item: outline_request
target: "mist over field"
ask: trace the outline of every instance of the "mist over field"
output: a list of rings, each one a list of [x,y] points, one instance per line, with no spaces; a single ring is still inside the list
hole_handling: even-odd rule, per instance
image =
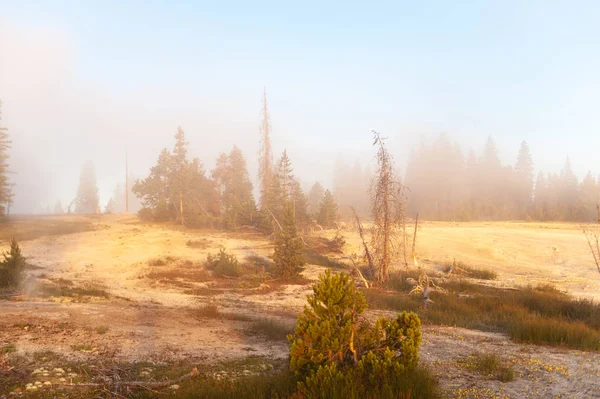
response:
[[[600,398],[600,121],[597,110],[600,99],[600,6],[595,2],[375,2],[361,4],[256,2],[97,2],[0,0],[0,398],[98,398],[375,399]]]

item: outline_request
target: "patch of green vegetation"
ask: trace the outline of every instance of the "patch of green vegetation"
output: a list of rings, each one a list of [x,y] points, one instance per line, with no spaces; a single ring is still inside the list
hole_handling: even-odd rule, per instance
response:
[[[110,296],[108,292],[101,288],[89,285],[84,287],[76,287],[68,285],[41,284],[38,288],[39,295],[43,297],[71,297],[75,298],[80,297],[86,297],[109,298]]]
[[[162,258],[157,258],[151,259],[147,262],[149,266],[164,266],[168,264],[172,263],[177,260],[177,258],[169,256]]]
[[[99,326],[94,329],[96,333],[101,335],[105,334],[109,331],[109,327],[105,326]]]
[[[275,341],[283,341],[287,342],[287,335],[293,333],[294,330],[292,326],[283,323],[273,318],[262,318],[255,321],[250,325],[249,331],[253,334],[260,335],[265,337],[270,340]]]
[[[469,277],[470,278],[486,280],[494,280],[497,278],[497,274],[495,271],[487,269],[482,269],[474,268],[467,264],[461,261],[450,263],[444,264],[444,272],[448,273],[452,272],[452,275],[457,276]]]
[[[515,379],[514,369],[511,365],[504,361],[496,354],[491,354],[478,354],[472,355],[462,361],[463,365],[468,369],[476,372],[487,377],[493,378],[503,382],[509,382]]]
[[[243,271],[235,255],[226,252],[225,248],[220,248],[219,253],[215,255],[209,253],[207,257],[206,267],[208,270],[212,270],[215,274],[231,277],[237,277],[241,276]]]
[[[61,357],[60,355],[52,351],[48,350],[44,351],[38,351],[33,354],[33,357],[36,362],[49,362],[60,359]]]
[[[303,257],[307,264],[317,265],[337,269],[346,269],[348,268],[346,264],[342,262],[338,261],[332,259],[327,256],[320,254],[311,249],[305,248],[303,251]]]
[[[87,344],[77,344],[71,346],[72,350],[78,352],[90,352],[94,349],[91,345]]]
[[[15,345],[11,343],[12,344],[6,344],[1,347],[0,348],[0,354],[6,354],[16,352],[16,347]]]
[[[557,290],[546,287],[509,290],[485,286],[468,282],[464,280],[448,280],[442,285],[449,293],[431,292],[430,297],[433,302],[424,309],[421,297],[407,295],[411,285],[404,283],[391,283],[398,291],[385,291],[378,289],[364,290],[366,296],[372,308],[400,311],[404,310],[416,312],[424,323],[455,326],[481,330],[503,332],[516,341],[535,344],[562,346],[576,349],[600,351],[600,305],[588,300],[575,299]]]
[[[197,240],[191,240],[191,239],[186,242],[186,246],[197,249],[205,249],[210,248],[210,247],[212,243],[211,241],[204,238]]]

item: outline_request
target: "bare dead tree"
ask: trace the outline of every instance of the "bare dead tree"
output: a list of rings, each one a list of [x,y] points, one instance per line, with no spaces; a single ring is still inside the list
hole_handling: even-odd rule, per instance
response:
[[[393,165],[393,160],[385,145],[385,139],[378,133],[373,131],[374,138],[373,145],[377,147],[377,161],[378,167],[372,185],[371,194],[372,214],[373,222],[371,242],[371,251],[373,257],[377,280],[382,283],[387,282],[392,259],[398,254],[400,247],[397,242],[398,236],[402,231],[405,209],[405,199],[403,187],[395,175]]]
[[[583,232],[586,238],[595,263],[597,267],[599,274],[600,272],[600,228],[590,228],[588,229],[584,228]],[[600,201],[596,206],[597,210],[598,223],[600,226]]]
[[[419,214],[417,213],[415,220],[415,224],[414,231],[412,249],[412,254],[414,266],[417,267],[419,266],[416,256],[416,244],[417,238],[418,226]]]
[[[363,246],[364,252],[364,256],[367,260],[369,267],[373,276],[376,274],[376,271],[372,256],[365,238],[363,226],[357,213],[353,207],[350,207],[354,215],[361,240]]]
[[[263,95],[263,104],[261,112],[260,138],[259,157],[259,170],[258,174],[260,194],[260,204],[262,210],[268,203],[274,165],[273,162],[273,156],[271,144],[271,126],[265,87]]]

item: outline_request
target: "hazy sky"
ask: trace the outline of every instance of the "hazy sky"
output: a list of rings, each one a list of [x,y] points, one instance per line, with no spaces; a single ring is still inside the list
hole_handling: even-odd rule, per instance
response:
[[[132,172],[143,177],[163,146],[171,147],[177,126],[182,125],[191,143],[191,152],[211,168],[217,153],[237,144],[243,150],[255,178],[260,102],[265,85],[272,111],[273,141],[276,154],[287,148],[297,172],[305,181],[320,180],[329,186],[333,163],[340,152],[351,162],[356,158],[371,160],[371,128],[388,136],[399,166],[403,167],[411,147],[444,131],[466,148],[481,149],[488,134],[495,138],[503,161],[513,163],[521,140],[529,141],[536,167],[556,172],[569,154],[575,171],[581,176],[589,169],[600,173],[600,31],[600,3],[595,1],[395,2],[299,2],[293,7],[284,2],[193,2],[119,1],[28,1],[0,0],[0,98],[4,103],[3,122],[14,140],[13,165],[17,187],[16,211],[30,211],[60,199],[66,204],[74,197],[81,163],[90,158],[96,165],[103,205],[124,173],[124,150],[128,147]]]

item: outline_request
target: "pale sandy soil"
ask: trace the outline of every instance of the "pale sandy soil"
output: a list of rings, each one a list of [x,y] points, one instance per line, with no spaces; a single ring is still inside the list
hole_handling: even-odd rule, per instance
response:
[[[94,230],[65,235],[44,236],[22,241],[21,246],[30,263],[38,267],[29,281],[21,300],[0,301],[0,344],[13,343],[19,355],[30,356],[36,352],[51,350],[71,359],[92,361],[103,358],[119,361],[165,361],[184,360],[199,364],[211,363],[254,356],[286,360],[288,344],[251,333],[248,320],[208,318],[197,315],[197,308],[208,303],[217,304],[221,312],[240,314],[252,319],[273,318],[293,326],[295,314],[302,309],[311,285],[289,285],[265,290],[225,290],[218,294],[195,295],[190,289],[210,287],[211,281],[193,281],[180,284],[165,283],[147,277],[157,266],[148,265],[153,260],[170,256],[177,259],[169,268],[185,267],[181,262],[188,261],[195,267],[201,268],[208,252],[216,252],[221,245],[242,259],[251,254],[266,256],[272,253],[271,241],[256,235],[184,230],[166,226],[141,224],[132,216],[104,216],[91,219]],[[437,374],[448,397],[573,398],[600,398],[600,354],[518,344],[501,335],[454,328],[425,327],[421,357]],[[509,223],[454,224],[424,223],[418,237],[418,258],[426,268],[456,259],[480,268],[490,268],[498,272],[499,278],[494,284],[510,286],[551,282],[577,296],[600,299],[600,277],[593,264],[579,226],[567,224],[548,225]],[[473,373],[463,366],[468,357],[479,352],[497,353],[515,366],[516,381],[505,383]],[[76,302],[71,298],[41,298],[37,295],[40,284],[61,278],[72,282],[75,287],[93,285],[110,293],[110,299],[97,298]],[[359,252],[358,236],[346,231],[347,253]],[[308,265],[304,273],[306,279],[315,280],[323,267]],[[208,249],[186,247],[187,240],[209,240]],[[103,335],[93,331],[98,327],[109,327]]]

